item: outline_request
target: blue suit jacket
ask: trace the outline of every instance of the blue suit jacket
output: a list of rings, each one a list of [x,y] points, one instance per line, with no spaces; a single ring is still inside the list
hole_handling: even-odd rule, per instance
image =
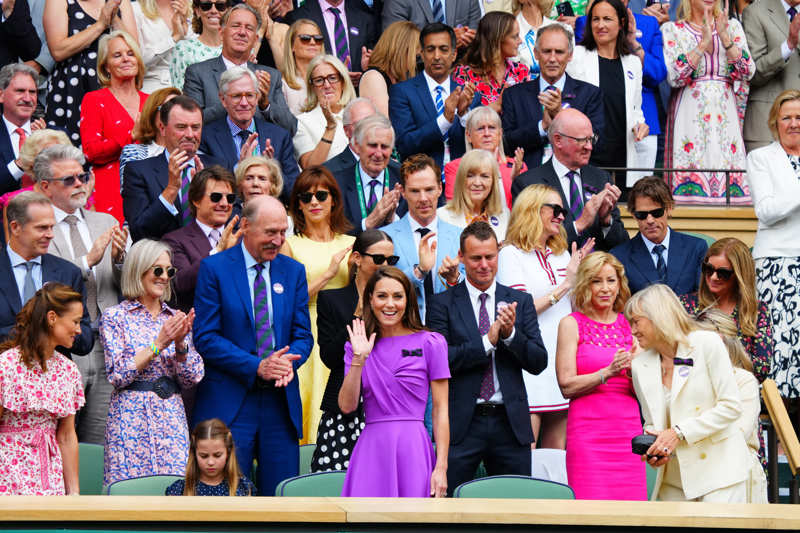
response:
[[[94,336],[86,303],[83,278],[80,268],[66,260],[50,254],[43,254],[42,259],[42,282],[54,281],[62,283],[71,287],[82,294],[84,307],[81,322],[81,334],[75,338],[73,345],[70,349],[59,350],[69,357],[69,352],[78,355],[87,355],[91,350],[94,343]],[[15,324],[16,317],[23,305],[7,251],[3,244],[0,248],[0,343],[8,338]]]
[[[670,239],[667,257],[667,277],[666,284],[678,295],[697,292],[701,273],[700,268],[708,246],[704,240],[682,233],[670,229]],[[613,248],[610,252],[623,264],[631,292],[634,293],[654,283],[660,283],[652,256],[648,251],[641,234],[637,233],[631,240]]]
[[[508,87],[504,92],[502,103],[502,123],[506,150],[512,157],[516,148],[521,147],[525,150],[524,161],[530,170],[542,165],[543,150],[548,138],[540,136],[538,126],[542,118],[542,107],[538,100],[539,90],[539,77],[530,81]],[[583,112],[590,120],[595,133],[603,132],[604,127],[604,116],[602,92],[597,86],[567,76],[562,93],[562,107],[568,106]]]
[[[299,168],[294,156],[292,140],[288,132],[282,128],[254,116],[256,130],[258,134],[259,152],[263,152],[265,145],[266,139],[270,139],[271,144],[275,151],[274,158],[280,164],[283,175],[284,183],[282,195],[288,202],[289,194],[299,173]],[[203,126],[202,137],[200,151],[224,162],[224,166],[232,171],[239,161],[239,155],[228,125],[227,116]]]
[[[434,159],[439,167],[443,169],[444,142],[436,121],[437,111],[422,72],[413,78],[393,85],[389,89],[389,114],[396,133],[396,146],[402,159],[417,153],[426,153]],[[464,129],[459,120],[455,120],[448,131],[448,142],[451,160],[461,157],[465,151]],[[477,92],[470,108],[473,108],[480,104],[480,96]],[[454,91],[459,84],[450,78],[450,90]]]
[[[666,79],[667,72],[663,52],[663,39],[657,19],[651,16],[634,13],[637,30],[641,32],[641,37],[636,38],[645,53],[642,76],[642,109],[651,134],[660,134],[661,130],[658,115],[658,109],[656,101],[656,94],[659,84]],[[586,23],[586,16],[576,18],[575,29],[576,43],[582,39]]]
[[[15,157],[13,148],[9,134],[4,124],[0,120],[0,195],[16,190],[20,188],[20,182],[12,176],[8,170],[7,166]]]
[[[204,358],[205,376],[199,385],[194,413],[194,424],[213,417],[219,418],[229,425],[236,415],[248,390],[254,388],[260,361],[256,351],[256,333],[249,286],[241,244],[209,257],[202,261],[198,275],[194,303],[197,318],[193,337],[196,349]],[[313,345],[308,308],[308,297],[305,267],[287,256],[277,255],[270,265],[272,324],[275,346],[279,349],[288,345],[290,353],[300,355],[300,360],[293,362],[295,371],[307,360]],[[302,438],[302,410],[297,375],[285,388],[290,417],[297,431],[297,439]]]
[[[413,273],[413,266],[419,263],[418,248],[415,243],[409,220],[410,214],[407,214],[400,219],[380,229],[392,238],[395,249],[395,254],[401,258],[396,266],[403,271],[415,287],[420,314],[424,323],[426,314],[426,306],[424,288],[424,280],[419,280]],[[431,273],[433,277],[433,291],[437,294],[444,291],[448,288],[437,274],[443,260],[447,255],[454,260],[458,254],[461,229],[440,219],[438,219],[436,261]],[[464,272],[463,265],[460,265],[460,272]]]

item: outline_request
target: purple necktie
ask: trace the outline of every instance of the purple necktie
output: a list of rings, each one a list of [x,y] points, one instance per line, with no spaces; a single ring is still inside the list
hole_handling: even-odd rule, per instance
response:
[[[334,42],[336,55],[349,70],[351,67],[349,49],[346,30],[340,16],[341,11],[337,7],[332,7],[328,9],[334,16]]]
[[[372,179],[369,183],[370,191],[370,195],[368,201],[367,207],[370,212],[373,210],[378,201],[377,194],[377,188],[380,184],[380,181],[376,179]]]
[[[192,167],[188,166],[182,171],[182,176],[180,193],[181,217],[182,226],[187,225],[192,216],[189,206],[189,201],[188,194],[191,177],[190,173]]]
[[[582,196],[577,183],[578,174],[574,171],[570,171],[565,175],[568,177],[570,184],[570,192],[569,196],[570,212],[572,214],[574,221],[580,218],[583,208]]]
[[[790,24],[793,20],[793,19],[797,13],[797,9],[793,6],[791,6],[787,11],[789,18]]]
[[[479,395],[480,400],[488,401],[495,394],[492,358],[490,357],[482,378]],[[478,324],[480,336],[486,335],[490,328],[490,320],[486,306],[486,300],[488,296],[485,292],[479,295],[480,305]]]
[[[258,357],[262,359],[268,356],[272,352],[273,346],[273,338],[268,305],[267,285],[262,273],[265,267],[264,264],[259,263],[254,266],[256,270],[256,275],[253,286],[254,290],[254,309],[256,332],[256,344]]]

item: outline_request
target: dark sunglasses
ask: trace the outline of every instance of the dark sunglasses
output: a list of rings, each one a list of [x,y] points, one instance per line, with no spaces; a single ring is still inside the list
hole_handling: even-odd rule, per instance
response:
[[[233,193],[225,193],[224,195],[220,192],[213,192],[209,194],[210,200],[214,203],[218,203],[223,199],[223,195],[229,204],[233,204],[237,196]]]
[[[160,266],[154,266],[156,267],[151,267],[155,276],[161,278],[165,271],[168,279],[172,279],[175,275],[178,270],[174,267],[170,266],[165,269],[164,267]]]
[[[399,260],[399,256],[394,255],[386,256],[382,254],[377,254],[363,253],[362,255],[371,257],[373,261],[376,265],[380,265],[386,262],[392,266],[397,264]]]
[[[69,187],[73,186],[77,180],[84,184],[89,182],[90,176],[90,172],[84,172],[79,174],[61,177],[62,178],[50,178],[45,181],[58,181],[62,182],[64,186]]]
[[[313,35],[305,34],[300,34],[296,36],[302,43],[307,44],[314,40],[318,44],[324,43],[324,37],[320,34]]]
[[[701,266],[702,272],[704,276],[709,277],[716,273],[718,279],[722,281],[726,281],[730,279],[734,274],[734,270],[725,268],[716,268],[711,265],[705,261]]]
[[[329,195],[329,192],[324,190],[318,190],[314,193],[308,192],[299,193],[298,197],[301,202],[306,204],[312,202],[312,198],[316,198],[318,202],[325,202]]]
[[[218,12],[222,12],[226,11],[228,6],[227,2],[199,2],[197,5],[201,10],[206,12],[211,10],[212,6],[215,7]]]
[[[552,209],[554,217],[558,217],[564,215],[565,219],[568,212],[565,208],[560,205],[551,203],[544,203],[543,206],[546,206]]]
[[[665,212],[665,208],[659,208],[654,210],[646,211],[634,211],[633,216],[638,220],[646,220],[648,216],[652,214],[653,218],[661,218]]]

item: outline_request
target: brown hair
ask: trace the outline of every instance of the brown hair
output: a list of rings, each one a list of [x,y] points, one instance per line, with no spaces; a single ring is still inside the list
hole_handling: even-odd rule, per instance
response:
[[[479,74],[483,76],[491,75],[492,68],[503,63],[501,52],[501,42],[512,32],[515,19],[514,15],[501,11],[490,11],[483,16],[478,24],[476,36],[465,51],[464,63],[468,65]]]
[[[656,176],[649,176],[641,179],[636,182],[630,191],[627,203],[628,210],[632,215],[635,208],[637,198],[646,196],[666,209],[672,209],[674,205],[674,201],[671,193],[664,179]]]
[[[732,316],[717,308],[709,308],[701,312],[697,318],[699,326],[710,331],[716,331],[722,339],[728,352],[733,367],[743,369],[753,374],[753,365],[751,360],[738,337],[738,333],[736,324]]]
[[[57,282],[47,282],[25,304],[16,316],[15,324],[10,337],[0,345],[0,352],[5,351],[14,347],[19,347],[21,360],[28,369],[34,369],[37,363],[41,368],[42,372],[47,372],[46,362],[52,354],[46,352],[51,333],[51,327],[48,320],[48,312],[53,311],[58,317],[67,312],[71,304],[76,303],[83,304],[82,295],[71,287]]]
[[[197,217],[197,207],[195,204],[201,202],[206,193],[208,180],[213,180],[228,183],[232,193],[236,193],[236,182],[232,173],[227,169],[219,165],[212,165],[196,173],[192,179],[189,186],[188,193],[189,206],[192,217]]]
[[[609,253],[603,252],[593,252],[583,259],[579,265],[573,290],[573,296],[574,308],[584,313],[590,309],[591,301],[591,285],[593,280],[604,266],[608,264],[614,269],[618,279],[619,290],[612,309],[617,313],[622,312],[631,294],[623,266],[617,258]]]
[[[781,107],[786,103],[791,101],[800,100],[800,90],[794,89],[789,89],[780,93],[776,98],[773,103],[769,113],[767,123],[769,128],[772,133],[774,139],[780,142],[777,125]]]
[[[190,445],[186,469],[183,496],[196,496],[195,490],[200,474],[196,457],[198,442],[202,440],[221,440],[226,444],[227,458],[224,470],[224,478],[228,484],[229,496],[236,496],[237,489],[242,475],[236,458],[234,440],[231,432],[224,422],[217,418],[213,418],[201,422],[195,427],[190,436]]]
[[[365,287],[362,302],[370,303],[372,296],[378,281],[385,278],[393,279],[402,285],[406,299],[406,307],[401,322],[404,327],[414,332],[425,330],[420,318],[416,294],[407,276],[399,268],[391,266],[380,266],[368,281]],[[363,311],[365,329],[367,337],[376,334],[376,340],[381,337],[380,326],[370,304],[365,304]]]
[[[199,9],[200,0],[194,0],[192,4],[192,30],[196,33],[198,37],[202,34],[203,29],[202,20],[200,16],[196,13],[195,9]],[[230,5],[230,1],[226,1],[226,6],[225,13]]]
[[[157,131],[156,117],[163,103],[171,96],[179,96],[182,94],[181,90],[175,87],[166,87],[155,91],[147,98],[134,128],[132,134],[133,140],[143,144],[147,144],[152,142],[156,139]]]
[[[432,169],[436,177],[442,176],[440,168],[436,163],[434,159],[427,154],[420,153],[409,156],[403,162],[400,169],[400,181],[401,185],[405,186],[406,178],[412,174],[419,172],[428,168]]]
[[[420,46],[419,41],[420,30],[414,23],[407,21],[396,21],[387,27],[376,44],[370,57],[369,66],[377,68],[386,73],[395,83],[404,81],[416,75],[416,60]]]
[[[300,206],[299,194],[310,191],[313,187],[322,187],[328,191],[332,200],[332,205],[329,223],[331,230],[337,234],[345,234],[353,228],[344,214],[344,203],[340,189],[336,180],[326,167],[319,165],[307,168],[302,171],[294,183],[290,196],[289,205],[289,212],[293,222],[295,234],[303,235],[306,228],[306,222]]]

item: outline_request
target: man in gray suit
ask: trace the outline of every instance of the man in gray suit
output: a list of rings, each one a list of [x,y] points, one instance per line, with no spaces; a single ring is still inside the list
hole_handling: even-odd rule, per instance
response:
[[[474,38],[476,29],[481,16],[479,0],[386,0],[382,12],[382,25],[384,30],[392,23],[398,21],[411,21],[421,29],[432,22],[439,22],[449,25],[456,31],[457,48],[465,48]]]
[[[108,214],[83,209],[92,183],[82,181],[84,157],[80,150],[70,145],[54,145],[43,150],[35,160],[33,173],[40,190],[52,203],[55,216],[55,226],[48,252],[76,265],[82,273],[89,315],[96,333],[99,316],[107,308],[119,303],[119,283],[127,236],[126,232],[119,229],[116,219]],[[94,346],[88,356],[73,359],[80,370],[87,402],[77,415],[77,432],[80,441],[103,444],[107,412],[112,387],[106,376],[103,348],[96,334]]]
[[[800,9],[800,0],[758,0],[744,10],[742,22],[752,57],[756,64],[756,72],[750,83],[750,94],[744,122],[743,136],[747,152],[769,144],[774,140],[767,125],[767,120],[770,109],[776,97],[784,90],[797,88],[800,83],[800,51],[798,47],[800,31],[800,16],[796,16]],[[784,4],[790,7],[785,9]]]
[[[186,71],[183,92],[197,102],[203,110],[204,124],[226,117],[226,112],[219,99],[219,82],[221,74],[228,69],[235,66],[243,66],[257,73],[259,82],[258,111],[263,119],[284,128],[294,137],[297,126],[297,120],[291,112],[281,89],[281,75],[278,70],[248,61],[252,50],[259,37],[258,32],[262,24],[261,16],[256,10],[246,4],[237,4],[226,12],[222,20],[222,51],[220,56],[189,66]]]

